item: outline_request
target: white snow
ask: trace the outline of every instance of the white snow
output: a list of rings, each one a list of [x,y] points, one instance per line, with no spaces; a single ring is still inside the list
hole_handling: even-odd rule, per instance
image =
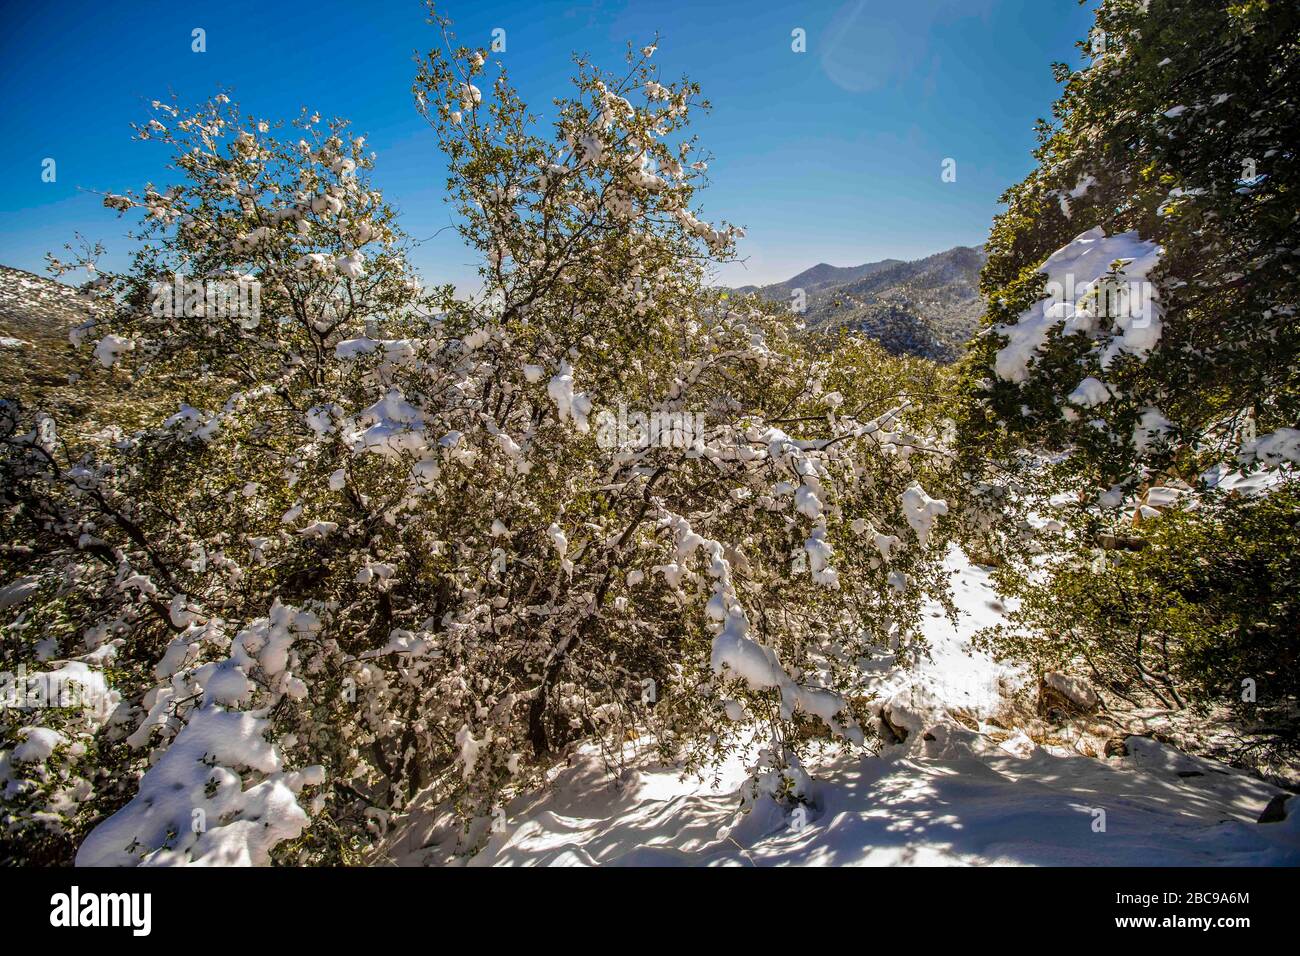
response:
[[[925,547],[935,520],[938,516],[947,514],[948,508],[945,501],[932,498],[917,484],[913,484],[901,496],[902,511],[909,525],[915,533],[921,546]],[[887,553],[882,548],[882,554],[887,558]]]
[[[268,721],[211,706],[197,710],[160,759],[141,779],[137,797],[87,835],[75,858],[78,866],[180,865],[266,865],[270,849],[278,842],[298,836],[309,820],[306,813],[298,806],[296,794],[303,785],[319,781],[318,767],[299,773],[282,773],[278,754],[262,735]],[[245,790],[238,770],[246,769],[266,774],[264,779]]]
[[[990,580],[991,569],[973,565],[959,548],[951,546],[944,563],[952,579],[953,596],[959,612],[957,624],[951,624],[936,601],[926,603],[924,632],[930,652],[910,669],[898,667],[891,656],[860,665],[864,672],[864,690],[879,700],[896,724],[910,721],[917,727],[955,708],[981,718],[994,715],[1004,703],[1004,695],[1022,685],[1027,678],[1016,669],[996,662],[987,654],[970,652],[969,640],[978,630],[1000,623],[1007,607]]]
[[[133,340],[110,334],[99,340],[94,350],[94,356],[103,367],[108,368],[112,367],[124,354],[133,350],[135,344]]]
[[[1140,453],[1146,452],[1165,438],[1173,430],[1173,424],[1157,407],[1147,407],[1140,412],[1138,421],[1134,428],[1133,441],[1136,448]]]
[[[45,763],[59,745],[67,742],[67,738],[62,734],[50,728],[35,726],[21,727],[18,733],[23,738],[23,742],[17,745],[12,752],[12,761],[19,762]]]
[[[566,360],[561,363],[559,371],[548,383],[548,395],[556,406],[560,420],[571,419],[580,432],[589,431],[588,416],[592,408],[592,402],[585,393],[574,391],[573,369]]]
[[[1073,332],[1096,333],[1097,318],[1091,296],[1102,289],[1102,282],[1111,272],[1112,266],[1118,264],[1117,276],[1125,283],[1143,283],[1159,261],[1163,250],[1154,243],[1140,239],[1136,231],[1107,237],[1099,226],[1083,233],[1047,258],[1039,270],[1047,275],[1048,295],[1023,312],[1014,324],[994,326],[995,333],[1008,337],[1007,344],[996,353],[995,374],[1004,381],[1023,383],[1030,378],[1030,364],[1058,325],[1067,334]],[[1144,359],[1158,343],[1162,329],[1161,312],[1153,297],[1136,304],[1126,291],[1128,309],[1114,319],[1117,334],[1112,338],[1102,357],[1103,368],[1122,351]]]
[[[583,747],[553,775],[549,788],[516,796],[486,836],[486,846],[467,861],[473,866],[706,865],[1295,865],[1300,862],[1300,827],[1253,822],[1277,789],[1252,777],[1143,738],[1128,737],[1129,756],[1101,759],[1037,745],[1023,729],[995,734],[986,720],[1025,676],[967,648],[970,633],[1001,618],[1003,608],[988,575],[953,547],[947,559],[961,616],[955,628],[933,605],[927,609],[931,655],[912,670],[901,670],[886,659],[864,668],[864,689],[890,709],[893,718],[920,730],[876,756],[858,749],[829,749],[803,767],[813,778],[803,786],[806,803],[792,812],[763,796],[741,809],[747,774],[744,760],[735,757],[704,781],[655,761],[648,746],[626,745],[631,768],[612,780],[594,746]],[[460,830],[445,808],[418,807],[394,826],[377,859],[409,865],[467,862],[456,854]],[[757,648],[726,657],[748,676],[763,682],[774,679],[773,661]],[[952,720],[954,710],[980,725],[977,731]],[[744,718],[741,708],[726,706],[729,719]]]
[[[1246,472],[1232,467],[1225,463],[1219,463],[1200,475],[1199,480],[1205,483],[1207,487],[1236,492],[1244,496],[1251,497],[1270,491],[1286,479],[1285,468],[1268,468]]]
[[[651,763],[610,782],[596,754],[585,750],[553,780],[551,792],[522,796],[507,808],[505,825],[470,862],[476,866],[689,865],[693,866],[852,865],[1293,865],[1300,861],[1300,836],[1292,825],[1250,823],[1266,802],[1267,787],[1234,774],[1216,775],[1215,785],[1140,766],[1129,757],[1107,761],[1049,754],[1022,736],[1005,747],[956,724],[942,724],[933,737],[890,759],[829,756],[810,769],[819,778],[802,821],[767,799],[742,816],[737,809],[743,767],[728,765],[717,785],[680,778],[675,769]],[[406,864],[436,860],[440,847],[421,849],[412,842],[395,842],[392,855]],[[1103,810],[1106,830],[1093,830]]]
[[[714,638],[711,657],[712,668],[716,674],[742,679],[753,690],[779,689],[782,697],[782,709],[787,715],[802,712],[817,717],[839,736],[860,743],[863,738],[861,730],[850,721],[839,718],[845,702],[839,694],[829,690],[801,685],[789,676],[774,651],[746,637],[747,623],[741,614],[733,611],[728,616],[721,632]]]
[[[1239,461],[1245,464],[1256,462],[1269,466],[1276,466],[1285,462],[1300,463],[1300,429],[1280,428],[1273,432],[1259,437],[1243,446],[1239,455]]]
[[[353,251],[334,260],[334,267],[341,275],[350,278],[359,278],[365,274],[365,262],[361,257],[360,252]]]
[[[1110,389],[1102,382],[1095,377],[1089,376],[1082,380],[1072,393],[1067,398],[1067,402],[1084,407],[1094,407],[1109,401],[1112,396]]]

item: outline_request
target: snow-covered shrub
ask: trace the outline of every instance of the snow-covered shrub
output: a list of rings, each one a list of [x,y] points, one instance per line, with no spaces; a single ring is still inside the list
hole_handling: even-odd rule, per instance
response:
[[[284,136],[219,99],[193,114],[165,104],[141,135],[172,146],[181,184],[105,200],[143,215],[143,244],[128,274],[97,274],[97,319],[77,335],[87,352],[86,380],[114,385],[118,401],[94,403],[85,419],[57,423],[39,410],[15,409],[1,438],[7,560],[76,607],[47,638],[68,659],[111,646],[122,700],[103,738],[117,772],[97,809],[120,808],[81,843],[81,862],[241,862],[354,860],[416,794],[428,791],[486,817],[506,789],[536,781],[570,742],[599,738],[615,760],[627,738],[650,731],[664,751],[698,767],[757,737],[769,748],[762,772],[798,771],[797,751],[813,736],[859,746],[871,731],[854,664],[881,645],[909,646],[923,591],[943,592],[948,470],[943,426],[907,394],[916,369],[860,342],[844,361],[807,351],[787,314],[707,287],[708,264],[731,255],[739,229],[707,224],[691,203],[705,163],[683,131],[699,92],[691,84],[660,84],[644,50],[621,80],[580,63],[574,97],[559,104],[553,137],[542,134],[504,78],[478,53],[463,49],[422,61],[414,92],[451,162],[450,194],[465,242],[482,254],[482,293],[460,301],[446,288],[423,291],[406,264],[394,215],[370,181],[371,157],[345,124],[302,115]],[[190,277],[257,283],[259,315],[198,308],[158,317],[156,291],[183,271]],[[646,442],[613,426],[620,411],[688,414],[704,428],[690,443]]]
[[[32,640],[60,619],[61,601],[46,587],[21,596],[15,593],[20,585],[36,579],[29,577],[0,590],[0,605],[16,612],[5,633],[7,649],[0,674],[0,805],[4,808],[0,845],[5,858],[47,865],[66,861],[74,850],[83,818],[94,814],[100,777],[114,772],[114,762],[101,743],[108,723],[118,713],[119,695],[110,687],[111,655],[91,654],[80,660],[50,660],[51,646],[45,639]]]
[[[1300,727],[1300,669],[1296,666],[1295,625],[1300,613],[1300,485],[1293,479],[1264,496],[1225,495],[1211,507],[1173,510],[1144,522],[1141,548],[1104,551],[1082,560],[1069,549],[1048,557],[1040,575],[1022,584],[1020,601],[1006,623],[979,635],[977,642],[1029,663],[1042,673],[1074,664],[1101,690],[1135,706],[1223,708],[1236,714],[1253,737],[1243,743],[1242,757],[1252,749],[1294,751]]]
[[[1290,92],[1300,74],[1300,9],[1294,4],[1209,4],[1172,0],[1107,0],[1097,7],[1095,29],[1106,37],[1086,69],[1057,68],[1065,87],[1050,124],[1041,123],[1037,168],[1004,196],[1009,208],[994,221],[981,287],[989,303],[985,329],[965,358],[960,421],[962,467],[976,479],[974,496],[1001,517],[972,536],[1004,557],[1003,585],[1027,597],[1022,617],[1041,628],[1037,636],[999,634],[1001,649],[1045,665],[1048,659],[1093,668],[1116,694],[1169,704],[1237,698],[1252,653],[1282,697],[1294,699],[1294,663],[1242,636],[1236,614],[1252,615],[1269,634],[1292,612],[1285,596],[1235,608],[1243,593],[1236,562],[1256,548],[1230,530],[1247,507],[1224,492],[1253,494],[1285,482],[1299,455],[1294,437],[1300,417],[1300,338],[1296,142],[1300,109]],[[1293,528],[1261,525],[1263,550],[1296,561]],[[1258,501],[1250,514],[1281,516],[1276,505]],[[1258,578],[1284,588],[1287,572]]]

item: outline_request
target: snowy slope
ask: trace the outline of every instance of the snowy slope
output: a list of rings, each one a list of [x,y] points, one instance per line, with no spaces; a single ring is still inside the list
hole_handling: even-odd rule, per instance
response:
[[[968,639],[981,629],[1000,622],[1007,607],[991,583],[988,570],[972,564],[956,545],[950,547],[945,564],[952,576],[952,588],[960,617],[955,628],[936,602],[929,602],[923,611],[926,616],[924,632],[929,644],[929,656],[910,669],[898,668],[887,658],[873,662],[864,675],[864,691],[882,700],[894,723],[915,731],[952,709],[980,718],[992,716],[1000,709],[1007,694],[1024,684],[1025,677],[1012,668],[993,661],[987,654],[970,652]]]
[[[887,703],[894,721],[921,729],[877,757],[831,751],[806,766],[819,782],[813,806],[793,816],[769,801],[740,812],[739,790],[747,774],[740,760],[722,768],[715,781],[684,777],[674,768],[645,762],[616,782],[610,779],[594,749],[581,750],[555,777],[551,789],[515,799],[470,865],[1257,865],[1300,864],[1300,812],[1278,825],[1253,823],[1277,789],[1255,778],[1142,737],[1128,739],[1129,755],[1104,760],[1035,746],[1024,733],[997,732],[983,721],[1024,678],[982,654],[966,653],[968,635],[999,617],[1002,607],[984,572],[955,550],[948,557],[961,618],[955,629],[942,615],[928,618],[933,657],[908,673],[885,666],[866,675],[867,684]],[[387,861],[415,865],[452,861],[445,815],[413,813],[383,848]],[[973,730],[948,716],[955,711],[981,730]]]

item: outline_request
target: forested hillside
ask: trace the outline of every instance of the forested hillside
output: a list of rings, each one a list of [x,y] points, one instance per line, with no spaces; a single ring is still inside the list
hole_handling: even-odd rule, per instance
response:
[[[755,293],[768,300],[792,305],[798,301],[808,329],[816,333],[859,332],[882,344],[891,354],[919,356],[949,363],[957,358],[976,330],[983,311],[977,280],[985,259],[982,248],[959,247],[911,262],[889,259],[854,267],[815,266],[783,282],[761,287],[746,287],[736,290],[740,294]]]

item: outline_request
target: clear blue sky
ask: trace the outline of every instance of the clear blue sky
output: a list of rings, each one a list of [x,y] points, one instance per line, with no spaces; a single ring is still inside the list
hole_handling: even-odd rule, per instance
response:
[[[560,0],[450,0],[440,5],[463,44],[488,46],[493,27],[507,30],[505,60],[515,84],[539,112],[568,88],[572,51],[583,51],[611,70],[620,67],[627,40],[639,46],[661,33],[657,62],[666,77],[692,76],[714,107],[695,127],[715,159],[702,200],[705,215],[745,224],[747,267],[729,267],[721,277],[730,284],[779,281],[821,261],[844,266],[888,257],[915,258],[956,245],[982,243],[1001,192],[1031,169],[1032,121],[1047,114],[1058,89],[1049,71],[1052,61],[1082,62],[1074,43],[1086,35],[1092,11],[1073,0],[839,0],[803,3],[756,0]],[[402,212],[406,231],[423,240],[448,222],[442,157],[411,101],[412,54],[437,42],[418,0],[187,3],[146,1],[7,5],[0,50],[0,263],[43,273],[43,253],[57,250],[78,231],[109,246],[109,264],[121,264],[129,248],[124,223],[83,189],[114,191],[165,181],[163,146],[132,141],[128,122],[148,118],[147,103],[175,91],[185,103],[199,102],[224,85],[247,111],[270,118],[294,116],[301,105],[351,119],[378,154],[376,181]],[[414,258],[426,281],[475,286],[473,262],[451,230],[421,245]],[[191,52],[191,29],[206,29],[207,52]],[[57,183],[40,181],[45,157],[57,160]],[[792,29],[806,30],[807,53],[791,52]],[[957,160],[957,181],[940,181],[943,159]]]

